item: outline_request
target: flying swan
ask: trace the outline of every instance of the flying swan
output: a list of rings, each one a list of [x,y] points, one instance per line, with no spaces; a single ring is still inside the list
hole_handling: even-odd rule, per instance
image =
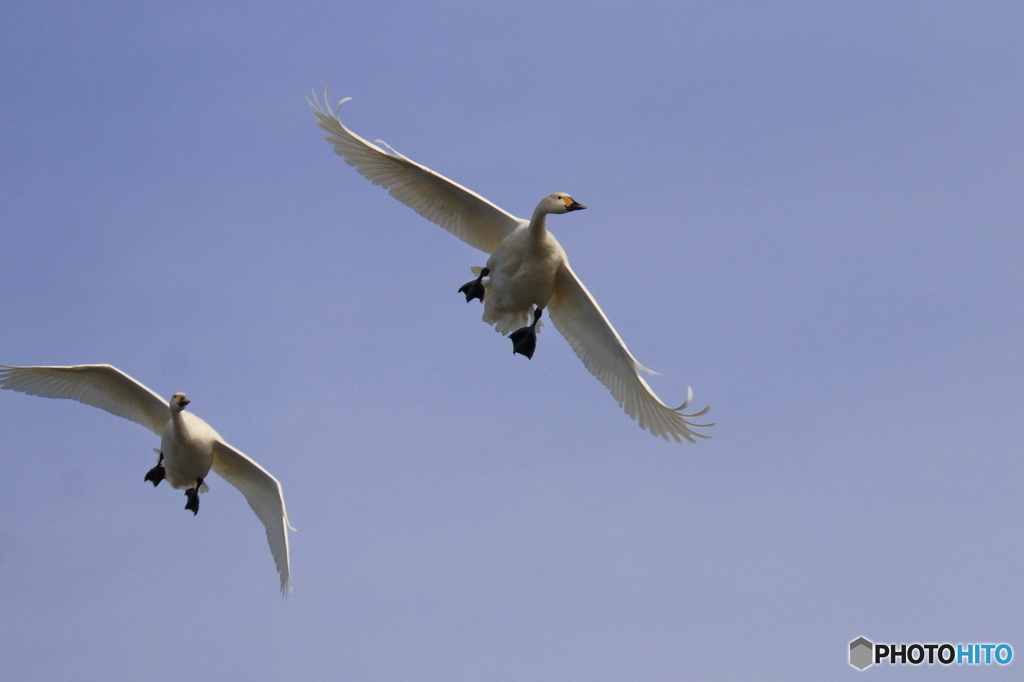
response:
[[[393,197],[474,247],[490,255],[484,267],[471,268],[477,278],[458,289],[470,301],[478,297],[484,304],[483,320],[511,338],[514,352],[533,357],[538,326],[545,308],[556,328],[567,340],[589,371],[608,388],[623,409],[645,429],[667,440],[696,442],[694,438],[710,438],[692,429],[714,426],[690,421],[706,414],[711,406],[692,414],[683,413],[693,399],[692,389],[688,389],[686,401],[676,409],[664,404],[653,392],[638,372],[653,373],[633,357],[599,306],[570,267],[564,250],[546,228],[547,214],[562,214],[587,208],[565,193],[555,193],[542,198],[529,221],[517,218],[472,191],[403,156],[382,149],[348,130],[337,117],[344,98],[332,112],[326,90],[323,105],[315,93],[309,107],[338,155],[370,181],[386,188]]]
[[[156,486],[164,479],[175,489],[186,489],[186,509],[196,514],[199,508],[199,493],[209,492],[205,480],[211,469],[238,489],[265,527],[268,542],[279,574],[282,596],[291,590],[288,535],[289,525],[280,483],[257,463],[230,445],[202,419],[184,410],[190,402],[183,393],[174,393],[168,402],[150,389],[111,365],[85,365],[62,367],[16,367],[0,365],[0,388],[56,399],[72,399],[143,425],[161,437],[157,463],[143,478]]]

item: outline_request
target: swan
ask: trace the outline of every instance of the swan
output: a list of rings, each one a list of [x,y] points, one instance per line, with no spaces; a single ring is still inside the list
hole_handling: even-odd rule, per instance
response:
[[[185,409],[190,402],[183,393],[174,393],[168,402],[149,388],[111,365],[45,366],[20,367],[0,365],[0,388],[51,398],[76,400],[145,426],[161,437],[161,447],[153,451],[158,455],[156,465],[146,473],[144,480],[156,486],[164,479],[175,489],[185,488],[186,501],[185,509],[197,514],[199,507],[199,494],[209,490],[205,480],[211,469],[238,489],[263,524],[280,579],[281,592],[284,597],[291,590],[288,531],[293,529],[288,520],[280,483],[257,463],[229,444],[203,420]]]
[[[468,302],[479,298],[484,305],[483,320],[513,341],[513,353],[532,358],[535,349],[537,332],[544,310],[590,372],[605,385],[630,417],[656,436],[679,442],[711,437],[693,430],[713,426],[690,421],[706,414],[711,406],[692,414],[683,413],[693,399],[692,388],[681,406],[673,408],[660,401],[639,372],[655,373],[635,360],[597,303],[572,270],[564,250],[547,230],[546,217],[586,209],[568,194],[557,192],[542,198],[529,221],[515,217],[474,192],[392,150],[387,151],[351,132],[339,119],[340,106],[352,98],[342,99],[332,111],[326,89],[322,105],[315,91],[308,105],[335,152],[371,182],[385,187],[392,196],[477,249],[490,254],[485,266],[470,269],[478,277],[459,288]]]

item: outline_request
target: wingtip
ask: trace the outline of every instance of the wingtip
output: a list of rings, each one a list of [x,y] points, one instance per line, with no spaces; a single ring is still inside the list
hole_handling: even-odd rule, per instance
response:
[[[675,412],[680,412],[688,407],[692,402],[694,395],[692,388],[688,386],[686,400],[679,407],[673,408]],[[703,416],[709,412],[711,405],[709,404],[704,408],[697,412],[689,414],[682,414],[681,416],[688,418],[693,418]],[[699,426],[712,426],[710,425],[696,425]]]
[[[308,97],[306,98],[307,102],[310,106],[311,110],[315,113],[323,113],[323,108],[320,102],[320,99],[315,89],[311,89],[312,99]]]
[[[673,408],[674,411],[679,412],[687,408],[692,401],[694,396],[693,392],[692,387],[688,386],[687,389],[687,396],[683,403],[679,407]]]
[[[683,415],[686,417],[689,418],[694,418],[703,416],[709,412],[711,405],[709,404],[705,408],[695,413]],[[711,426],[714,424],[710,424],[706,426]]]
[[[322,105],[320,99],[315,90],[311,89],[313,100],[307,99],[312,111],[325,115],[333,115],[336,119],[341,106],[346,102],[352,99],[352,97],[347,97],[339,101],[337,105],[332,109],[330,103],[329,88],[325,87]]]

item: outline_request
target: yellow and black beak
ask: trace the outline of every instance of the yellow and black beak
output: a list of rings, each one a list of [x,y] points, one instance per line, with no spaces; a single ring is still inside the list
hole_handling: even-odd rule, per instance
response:
[[[566,206],[566,211],[568,212],[585,209],[588,207],[579,203],[574,200],[571,200],[571,203]]]
[[[177,402],[178,406],[184,408],[191,401],[184,397],[181,397]]]

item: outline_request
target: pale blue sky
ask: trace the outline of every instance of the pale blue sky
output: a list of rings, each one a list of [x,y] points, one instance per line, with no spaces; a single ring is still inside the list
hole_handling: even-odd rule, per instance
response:
[[[80,404],[0,393],[0,668],[10,680],[501,680],[855,679],[846,659],[848,641],[1007,642],[1024,656],[1023,439],[1024,8],[1017,3],[936,2],[780,3],[370,3],[7,3],[0,12],[0,364],[112,363],[162,394],[188,392],[193,410],[282,481],[292,523],[293,596],[282,603],[261,526],[240,495],[216,476],[194,519],[179,492],[143,483],[157,440],[143,428]],[[329,85],[346,124],[478,192],[516,215],[527,216],[543,194],[565,190],[590,208],[550,223],[577,271],[639,360],[663,374],[650,382],[667,403],[680,403],[689,384],[718,424],[709,443],[670,445],[637,428],[549,325],[531,362],[517,355],[455,291],[486,257],[404,207],[332,154],[304,100]],[[958,669],[957,679],[1004,679],[1012,670]],[[882,667],[862,674],[893,680],[907,671]]]

